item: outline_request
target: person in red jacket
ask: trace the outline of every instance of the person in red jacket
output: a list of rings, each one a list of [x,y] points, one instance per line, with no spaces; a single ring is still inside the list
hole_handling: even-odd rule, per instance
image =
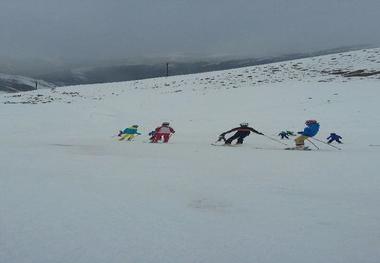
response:
[[[174,129],[169,126],[171,124],[168,122],[163,122],[161,126],[156,128],[155,131],[156,132],[152,141],[152,143],[156,143],[163,138],[163,142],[166,143],[169,141],[170,135],[175,133]]]

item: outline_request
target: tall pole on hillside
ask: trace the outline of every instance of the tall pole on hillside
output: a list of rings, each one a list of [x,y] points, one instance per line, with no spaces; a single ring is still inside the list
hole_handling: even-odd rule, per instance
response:
[[[166,66],[166,75],[168,78],[169,74],[169,64],[167,61]]]

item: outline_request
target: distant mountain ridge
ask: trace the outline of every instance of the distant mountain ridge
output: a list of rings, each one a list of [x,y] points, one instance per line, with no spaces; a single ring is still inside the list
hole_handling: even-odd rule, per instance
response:
[[[317,56],[350,51],[364,48],[361,46],[356,46],[354,47],[343,47],[313,52],[300,53],[296,53],[278,56],[257,58],[243,58],[217,57],[201,59],[186,57],[180,57],[168,59],[163,58],[141,59],[141,64],[136,60],[126,60],[120,59],[119,61],[89,62],[82,65],[78,64],[74,64],[63,66],[60,64],[50,66],[41,62],[36,62],[36,71],[31,71],[31,64],[25,65],[21,72],[29,75],[28,77],[14,76],[7,74],[0,75],[0,91],[12,92],[33,90],[37,81],[41,88],[46,87],[116,82],[145,79],[166,76],[166,63],[168,63],[169,75],[172,76],[207,72],[259,65]],[[4,65],[0,65],[0,71],[4,71],[7,73],[17,71],[16,67],[12,67],[8,64]],[[42,79],[38,82],[36,79]]]
[[[233,69],[243,67],[259,65],[292,60],[297,59],[350,51],[359,49],[359,47],[344,47],[305,53],[296,53],[278,56],[257,58],[236,58],[236,59],[225,57],[216,58],[194,59],[187,58],[175,59],[169,59],[160,61],[156,60],[152,60],[152,62],[146,61],[140,64],[135,61],[129,65],[126,60],[124,63],[119,61],[113,65],[112,62],[107,62],[105,66],[96,66],[78,67],[36,76],[37,77],[53,83],[59,86],[86,84],[104,83],[124,81],[137,80],[166,76],[166,63],[169,63],[169,76],[200,73],[213,71]]]

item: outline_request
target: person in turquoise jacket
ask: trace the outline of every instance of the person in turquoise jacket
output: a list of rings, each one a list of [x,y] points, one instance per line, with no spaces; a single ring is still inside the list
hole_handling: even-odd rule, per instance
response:
[[[132,125],[132,126],[127,128],[122,131],[121,130],[119,134],[120,138],[119,141],[127,140],[129,141],[133,139],[136,135],[140,135],[142,134],[137,131],[138,129],[138,125]]]

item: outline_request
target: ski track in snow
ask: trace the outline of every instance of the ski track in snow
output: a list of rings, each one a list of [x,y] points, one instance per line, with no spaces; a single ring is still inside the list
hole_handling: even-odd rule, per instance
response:
[[[0,161],[0,262],[14,263],[25,262],[109,262],[178,263],[283,262],[376,263],[380,257],[380,183],[378,170],[379,150],[378,131],[380,127],[379,108],[379,75],[364,77],[345,77],[325,72],[365,70],[380,71],[380,49],[365,50],[232,70],[118,83],[76,86],[14,94],[0,94]],[[275,138],[280,130],[302,131],[304,119],[317,119],[322,125],[317,137],[323,141],[331,131],[343,135],[342,151],[317,142],[320,151],[284,151],[285,146],[258,135],[248,136],[243,147],[214,147],[210,145],[220,133],[246,120],[257,130]],[[168,144],[147,144],[147,134],[163,121],[170,121],[176,132]],[[117,131],[133,124],[139,124],[143,135],[130,142],[118,142]],[[284,142],[293,145],[292,139]]]

